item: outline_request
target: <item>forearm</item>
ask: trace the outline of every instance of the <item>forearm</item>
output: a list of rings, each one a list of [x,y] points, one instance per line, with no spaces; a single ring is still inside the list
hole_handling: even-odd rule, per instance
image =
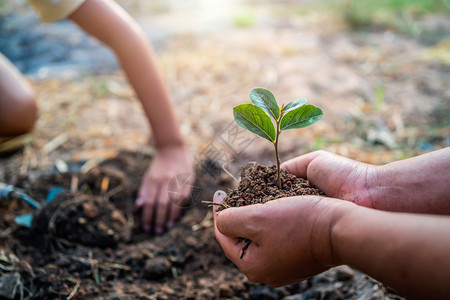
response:
[[[113,47],[129,80],[142,104],[143,108],[151,126],[157,147],[162,148],[174,146],[182,146],[184,143],[179,130],[179,126],[168,91],[157,66],[153,52],[143,36],[137,34],[133,36],[128,36],[127,40]],[[132,54],[126,47],[134,49]]]
[[[379,167],[369,192],[371,196],[372,207],[383,210],[420,213],[445,214],[450,214],[450,148],[446,148],[412,158],[395,162]]]
[[[74,13],[69,17],[87,32],[111,48],[116,55],[127,77],[142,105],[153,132],[157,147],[160,148],[184,145],[176,117],[167,88],[157,66],[154,53],[144,33],[134,20],[114,2],[109,0],[88,0]]]
[[[347,264],[365,273],[407,295],[420,298],[443,298],[450,294],[450,255],[450,217],[383,212],[362,207],[353,207],[336,222],[332,230],[332,238],[333,252],[338,264]]]

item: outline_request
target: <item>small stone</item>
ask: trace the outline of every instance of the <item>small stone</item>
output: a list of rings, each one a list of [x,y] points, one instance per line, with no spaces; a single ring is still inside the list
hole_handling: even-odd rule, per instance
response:
[[[224,282],[220,284],[218,290],[219,298],[231,298],[234,294],[233,290],[230,283],[228,283]]]
[[[302,300],[303,298],[302,294],[293,294],[295,295],[290,295],[285,297],[284,299],[287,300]]]
[[[12,274],[8,274],[0,276],[0,297],[8,299],[15,299],[15,298],[17,291],[16,287],[21,283],[20,275],[19,273],[16,273]]]
[[[93,219],[97,217],[99,213],[99,211],[98,209],[93,203],[89,202],[84,202],[82,206],[83,206],[83,211],[85,215],[88,219]]]
[[[71,265],[72,263],[70,259],[66,256],[61,256],[61,257],[57,259],[56,264],[61,267],[65,267]]]
[[[192,236],[187,236],[189,237],[185,238],[185,242],[186,246],[190,247],[191,248],[196,248],[198,245],[198,241]]]
[[[144,277],[153,280],[157,280],[163,278],[168,275],[170,274],[171,269],[171,265],[168,259],[164,257],[157,257],[147,261],[144,268]]]
[[[166,295],[174,294],[175,292],[172,288],[166,285],[162,285],[164,286],[161,286],[161,291]]]
[[[104,223],[103,222],[99,222],[97,226],[98,226],[98,230],[103,231],[101,232],[106,232],[108,230],[108,226]]]
[[[114,221],[118,221],[123,223],[127,222],[126,221],[123,215],[120,211],[116,210],[114,210],[111,215],[111,219]]]
[[[262,285],[254,289],[249,292],[249,298],[252,299],[269,299],[267,300],[274,299],[279,299],[278,294],[275,290],[266,285]]]
[[[210,282],[210,280],[209,279],[201,278],[200,278],[198,282],[200,286],[205,287],[207,287],[211,285]]]
[[[333,284],[333,285],[335,289],[340,290],[343,288],[344,284],[342,281],[338,281]]]

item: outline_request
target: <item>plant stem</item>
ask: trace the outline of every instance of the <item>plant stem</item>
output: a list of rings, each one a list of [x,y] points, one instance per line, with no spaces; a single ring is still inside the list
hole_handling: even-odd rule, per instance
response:
[[[280,162],[278,150],[278,140],[280,132],[280,128],[281,116],[280,116],[279,120],[276,121],[276,136],[274,144],[276,157],[277,167],[277,185],[280,190],[281,188],[281,177]]]

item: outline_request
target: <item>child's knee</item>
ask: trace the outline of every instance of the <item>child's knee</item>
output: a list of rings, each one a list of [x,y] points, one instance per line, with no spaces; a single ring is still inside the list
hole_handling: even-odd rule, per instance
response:
[[[33,92],[31,94],[26,97],[28,98],[23,99],[21,104],[22,106],[22,113],[23,121],[22,130],[25,132],[31,131],[33,128],[38,118],[39,111],[37,101],[35,96]]]
[[[9,99],[7,101],[7,105],[3,105],[0,115],[0,136],[10,136],[25,133],[32,130],[38,118],[38,107],[35,95],[32,91],[26,91],[28,92],[14,95]]]

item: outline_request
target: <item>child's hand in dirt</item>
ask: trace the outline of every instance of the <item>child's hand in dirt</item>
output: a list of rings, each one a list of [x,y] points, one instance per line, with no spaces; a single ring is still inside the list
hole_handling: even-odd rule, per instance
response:
[[[333,255],[330,232],[333,228],[334,222],[347,207],[354,205],[347,202],[315,196],[301,196],[268,201],[263,204],[250,205],[236,208],[228,208],[214,214],[215,234],[226,255],[252,282],[263,282],[275,287],[299,281],[324,271],[338,263]],[[213,201],[217,203],[222,201],[226,194],[222,191],[217,191]],[[252,240],[241,259],[244,244],[243,239]],[[214,211],[219,207],[214,205]]]
[[[281,167],[296,176],[306,179],[319,188],[328,196],[354,202],[356,204],[368,207],[373,207],[372,201],[370,193],[370,188],[376,187],[377,174],[378,166],[371,165],[352,160],[326,151],[315,151],[292,159],[283,163]]]
[[[191,186],[194,181],[194,172],[191,157],[188,151],[185,147],[172,147],[160,149],[148,169],[142,181],[136,205],[143,207],[142,220],[142,225],[145,231],[151,231],[153,224],[155,225],[155,233],[160,234],[173,227],[175,223],[180,217],[183,206],[188,198],[191,191]]]

